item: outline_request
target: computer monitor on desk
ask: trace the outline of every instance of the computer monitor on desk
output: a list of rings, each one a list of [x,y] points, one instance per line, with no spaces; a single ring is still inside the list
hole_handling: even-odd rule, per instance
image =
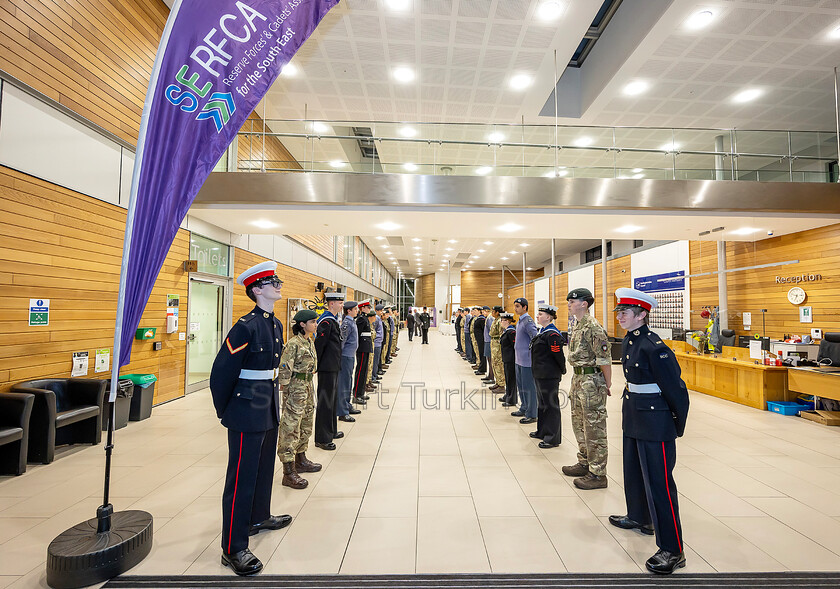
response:
[[[751,341],[755,341],[757,340],[761,341],[761,349],[765,351],[770,351],[770,337],[765,337],[757,338],[750,336],[742,336],[744,335],[738,337],[738,347],[749,348]]]

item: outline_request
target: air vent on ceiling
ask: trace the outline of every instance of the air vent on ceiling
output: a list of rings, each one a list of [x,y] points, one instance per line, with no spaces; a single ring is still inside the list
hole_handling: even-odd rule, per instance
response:
[[[406,259],[398,259],[397,262],[398,265],[402,267],[403,266],[407,267],[410,265],[408,260]]]
[[[468,259],[471,255],[471,253],[459,253],[456,257],[456,259],[460,260],[464,260]]]
[[[387,240],[390,246],[403,246],[404,244],[403,239],[400,237],[387,237]]]
[[[362,157],[369,159],[379,160],[377,151],[374,140],[372,138],[372,133],[370,127],[352,127],[353,135],[357,137],[357,141]]]
[[[463,266],[463,262],[454,262],[451,264],[451,268],[459,268]]]

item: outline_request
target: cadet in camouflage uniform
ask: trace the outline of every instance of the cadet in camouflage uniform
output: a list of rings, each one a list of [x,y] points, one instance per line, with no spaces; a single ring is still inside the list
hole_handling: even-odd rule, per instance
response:
[[[579,447],[578,464],[561,468],[564,475],[579,477],[574,480],[575,487],[585,490],[607,487],[606,467],[608,452],[606,425],[606,402],[611,382],[611,361],[610,344],[605,330],[589,312],[594,300],[591,292],[583,287],[571,291],[567,296],[569,313],[577,319],[570,335],[569,361],[574,371],[570,393],[572,425]]]
[[[321,470],[321,465],[308,460],[305,455],[313,428],[314,410],[314,396],[313,377],[317,364],[317,356],[312,337],[317,328],[317,314],[310,310],[300,310],[294,317],[292,323],[292,331],[294,335],[287,344],[281,355],[278,381],[282,389],[283,398],[278,440],[278,455],[283,464],[283,474],[282,485],[297,489],[302,489],[308,487],[308,481],[299,476],[300,472],[317,472]]]
[[[491,325],[489,334],[491,339],[491,364],[492,374],[495,380],[495,385],[489,388],[494,392],[505,391],[506,385],[504,370],[504,365],[502,361],[501,354],[500,338],[504,329],[501,324],[500,315],[503,311],[502,306],[495,306],[492,313],[494,320]]]

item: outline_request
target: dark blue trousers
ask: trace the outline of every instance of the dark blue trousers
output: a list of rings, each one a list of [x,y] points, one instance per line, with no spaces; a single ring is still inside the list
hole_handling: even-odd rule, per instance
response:
[[[248,548],[249,531],[251,525],[264,521],[270,517],[270,506],[278,433],[278,428],[266,431],[258,432],[240,432],[228,430],[229,457],[222,499],[223,522],[222,537],[222,549],[225,553],[233,554]]]
[[[683,552],[681,524],[679,516],[677,488],[673,476],[673,470],[676,459],[676,450],[675,441],[647,441],[624,436],[623,453],[624,486],[628,518],[643,524],[654,524],[657,547],[676,554]]]

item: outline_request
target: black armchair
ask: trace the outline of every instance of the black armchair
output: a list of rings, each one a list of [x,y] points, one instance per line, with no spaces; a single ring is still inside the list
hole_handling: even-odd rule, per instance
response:
[[[817,361],[822,363],[829,364],[833,366],[840,366],[840,332],[825,332],[819,346]]]
[[[81,443],[98,444],[101,440],[101,427],[106,384],[104,380],[70,378],[72,379],[44,379],[20,383],[12,387],[13,392],[28,393],[35,395],[30,423],[28,457],[29,462],[51,463],[54,459],[56,445]]]
[[[35,397],[31,394],[13,393],[0,393],[0,475],[19,475],[24,473],[26,469],[30,418]]]
[[[717,346],[715,348],[715,353],[722,353],[722,346],[728,346],[732,347],[737,345],[737,337],[735,331],[731,329],[721,329],[720,335]]]

